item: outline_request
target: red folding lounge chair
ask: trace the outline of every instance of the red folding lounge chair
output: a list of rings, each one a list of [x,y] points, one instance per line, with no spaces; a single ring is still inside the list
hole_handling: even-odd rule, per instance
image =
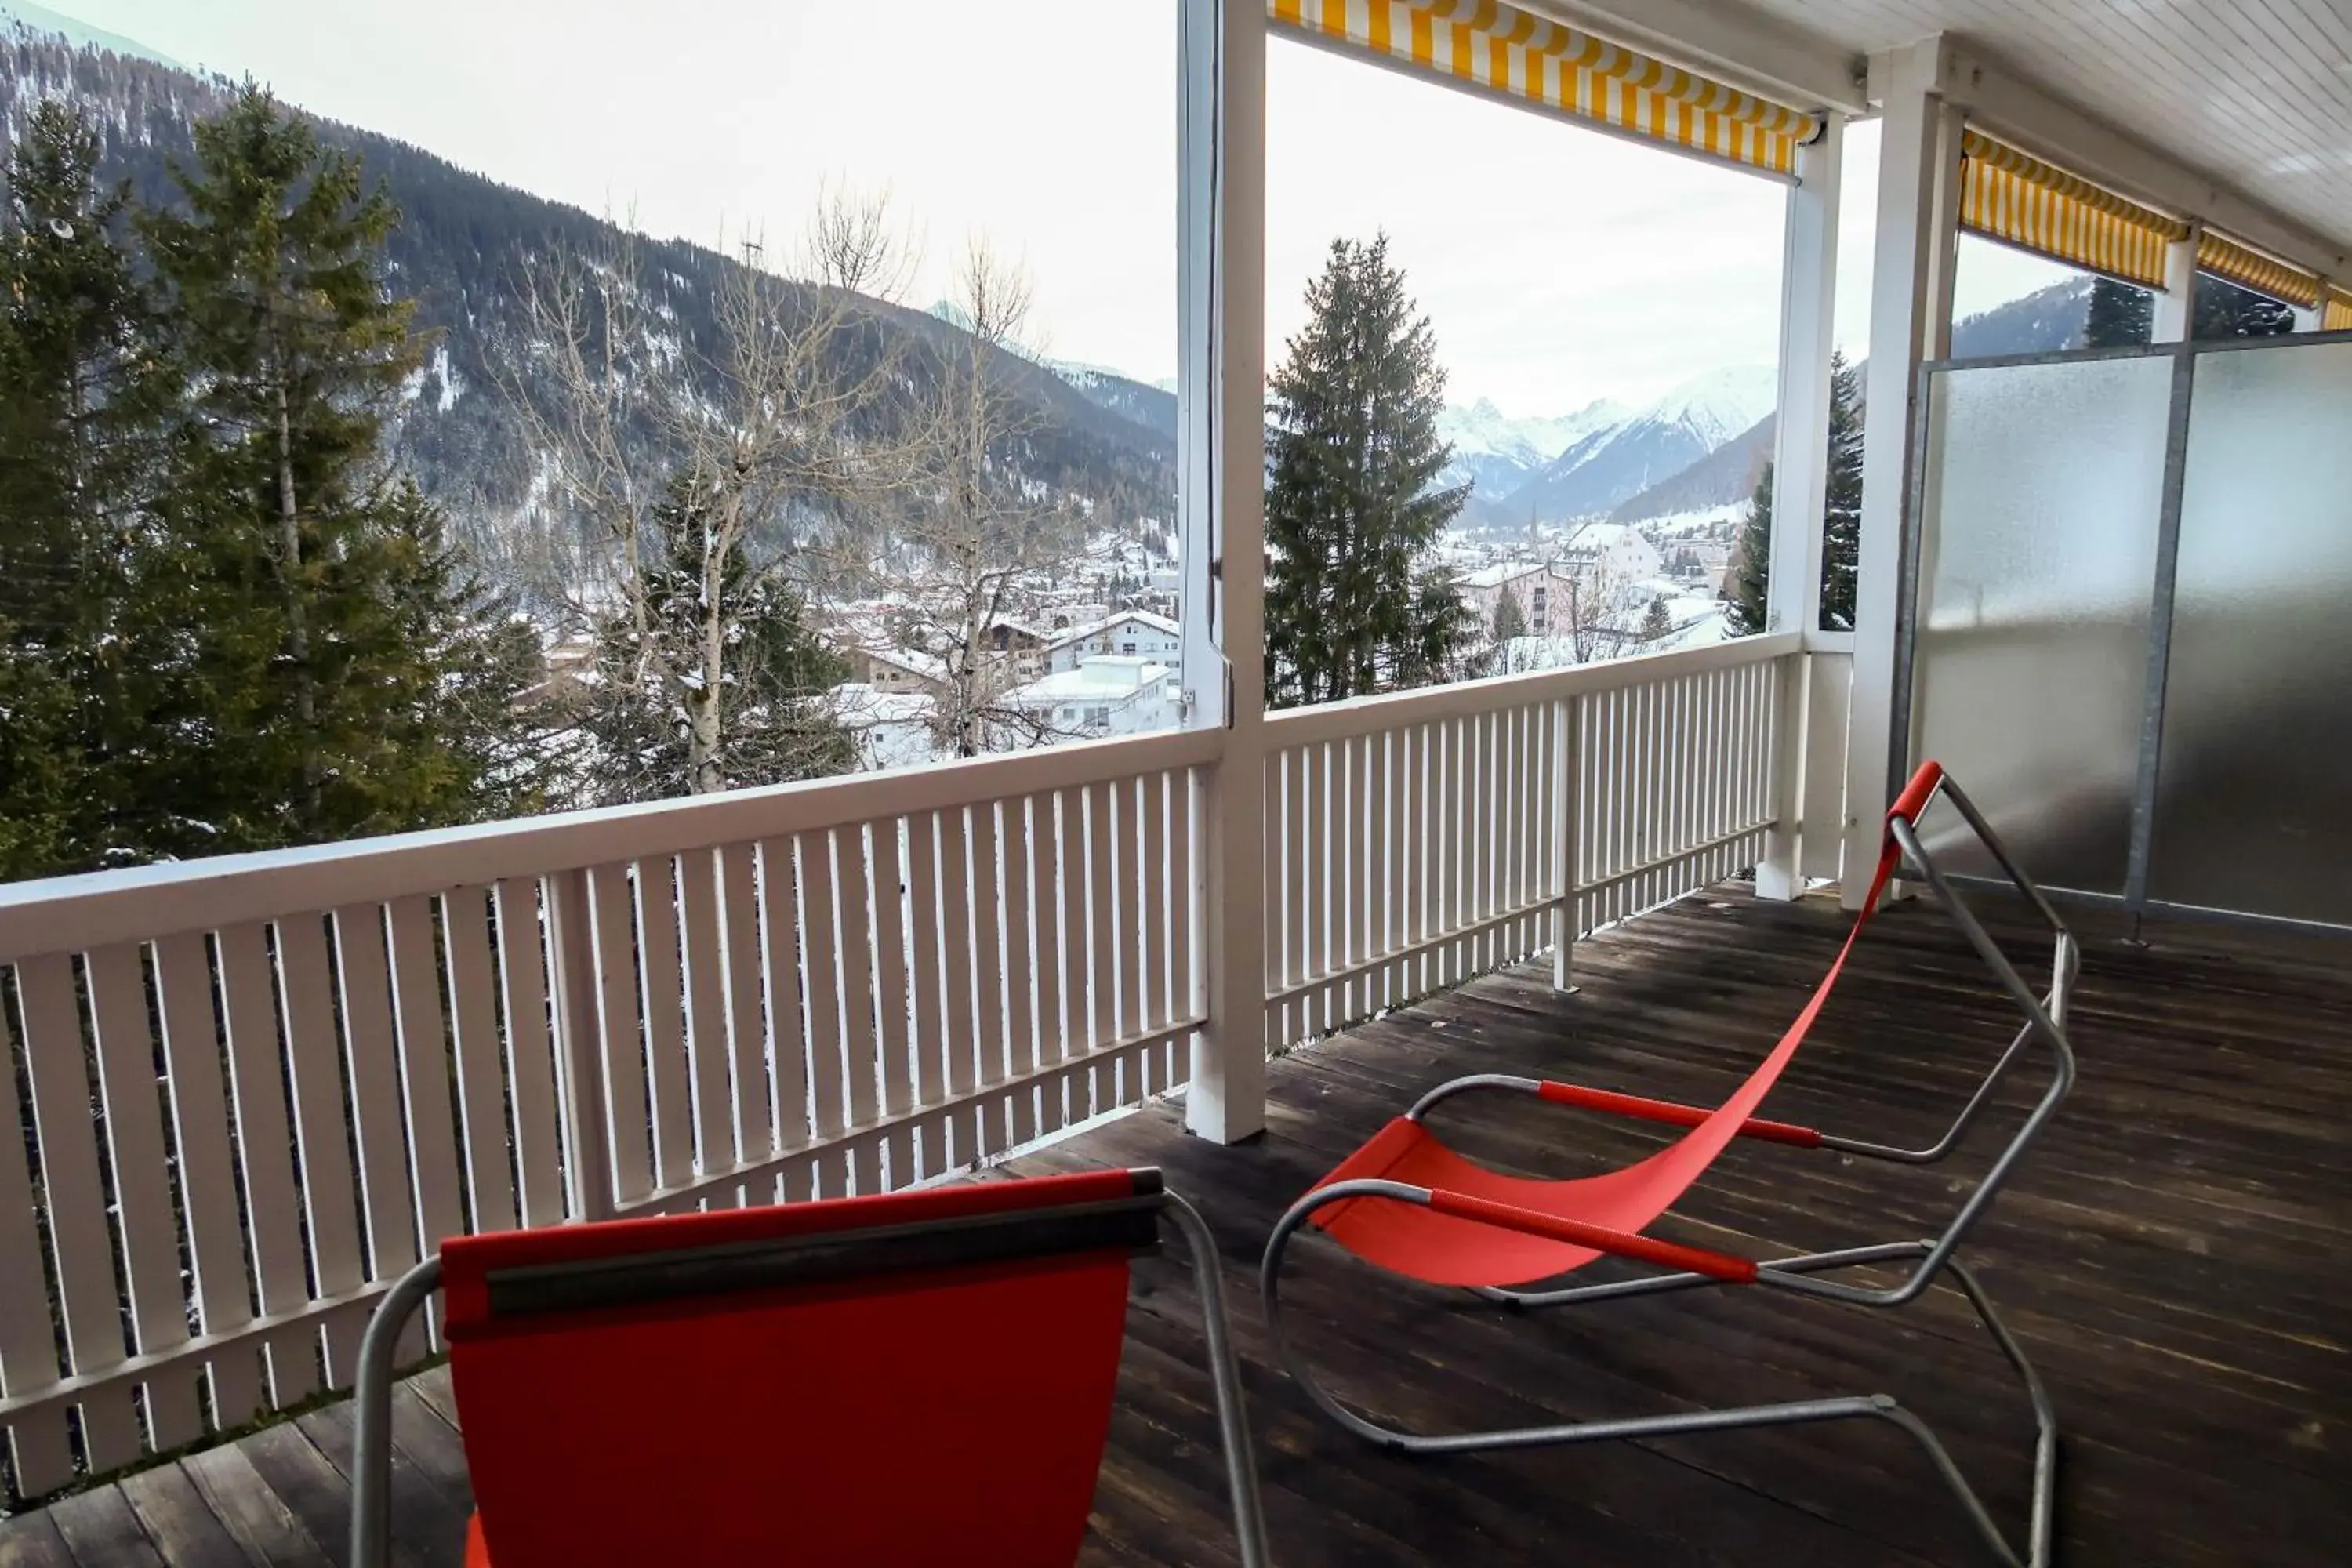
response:
[[[1070,1564],[1081,1546],[1107,1436],[1124,1334],[1130,1257],[1158,1248],[1163,1216],[1184,1231],[1198,1288],[1244,1564],[1265,1562],[1262,1521],[1212,1237],[1197,1212],[1146,1168],[960,1185],[880,1195],[455,1238],[394,1286],[371,1323],[360,1354],[352,1561],[361,1568],[387,1561],[391,1368],[404,1324],[436,1288],[443,1289],[451,1373],[478,1509],[467,1536],[467,1568],[582,1568],[586,1565]]]
[[[1564,1305],[1727,1283],[1760,1285],[1865,1306],[1901,1307],[1947,1274],[1965,1294],[2024,1384],[2038,1426],[2025,1563],[2042,1568],[2050,1561],[2056,1434],[2053,1413],[2038,1377],[1954,1251],[2067,1092],[2075,1069],[2063,1024],[2079,959],[2074,937],[1960,789],[1932,762],[1919,769],[1888,814],[1883,850],[1863,911],[1838,958],[1777,1046],[1726,1102],[1712,1110],[1499,1074],[1463,1078],[1435,1089],[1335,1169],[1276,1224],[1260,1276],[1271,1330],[1285,1364],[1322,1410],[1343,1427],[1390,1448],[1416,1453],[1447,1453],[1862,1417],[1891,1421],[1917,1440],[2000,1561],[2021,1562],[1937,1438],[1917,1416],[1885,1395],[1859,1395],[1479,1433],[1426,1436],[1385,1427],[1344,1405],[1321,1386],[1283,1331],[1278,1293],[1281,1262],[1295,1234],[1310,1222],[1350,1252],[1395,1273],[1521,1308]],[[1905,861],[1918,870],[2026,1020],[1942,1139],[1925,1149],[1897,1149],[1757,1118],[1761,1103],[1811,1029],[1889,880]],[[1938,1237],[1767,1260],[1736,1257],[1642,1235],[1738,1137],[1924,1164],[1954,1149],[2005,1071],[2038,1039],[2055,1061],[2050,1086]],[[1423,1121],[1435,1104],[1472,1089],[1528,1093],[1557,1103],[1688,1128],[1675,1142],[1627,1168],[1580,1179],[1549,1182],[1503,1175],[1450,1152]],[[1918,843],[1917,818],[1937,798],[1948,799],[2054,933],[2051,990],[2040,996],[2020,976]],[[1605,1255],[1627,1258],[1667,1270],[1636,1279],[1539,1290],[1522,1288],[1568,1274]],[[1901,1283],[1876,1289],[1819,1276],[1855,1266],[1906,1262]]]

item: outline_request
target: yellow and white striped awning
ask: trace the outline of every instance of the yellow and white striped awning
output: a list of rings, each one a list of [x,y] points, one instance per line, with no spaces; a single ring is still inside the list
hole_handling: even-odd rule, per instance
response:
[[[1270,20],[1316,41],[1348,46],[1484,89],[1748,167],[1784,175],[1794,170],[1795,148],[1818,133],[1819,117],[1742,92],[1497,0],[1268,0]]]
[[[2052,258],[2159,290],[2165,286],[2167,246],[2189,234],[2188,224],[2140,205],[1975,132],[1964,132],[1960,220],[1965,227]]]
[[[2323,330],[2333,331],[2352,329],[2352,294],[2330,288],[2322,321]]]
[[[2319,303],[2320,280],[2313,274],[2254,250],[2209,229],[2200,236],[2197,257],[2199,268],[2269,298],[2308,310]]]

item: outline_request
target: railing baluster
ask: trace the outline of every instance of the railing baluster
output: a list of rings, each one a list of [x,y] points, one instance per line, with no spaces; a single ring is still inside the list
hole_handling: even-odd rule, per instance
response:
[[[821,1144],[835,1142],[844,1127],[843,1031],[839,968],[840,947],[833,831],[816,828],[799,835],[796,847],[803,941],[800,959],[805,988],[806,1058],[805,1076],[811,1103],[813,1140]],[[818,1196],[840,1196],[845,1192],[845,1165],[836,1160],[825,1162]]]
[[[17,969],[41,1171],[71,1371],[78,1377],[109,1371],[125,1359],[116,1281],[80,1017],[71,962],[60,954],[22,961]],[[81,1434],[88,1463],[94,1472],[124,1464],[139,1453],[139,1432],[129,1387],[98,1393],[81,1403]]]
[[[866,828],[853,824],[834,832],[843,1016],[842,1047],[848,1126],[862,1129],[876,1121],[880,1099],[872,952],[877,925],[869,880],[870,872]],[[856,1166],[851,1174],[856,1192],[868,1194],[880,1190],[877,1151],[851,1151]]]
[[[632,882],[637,938],[635,946],[639,1014],[648,1070],[654,1184],[667,1190],[689,1182],[694,1169],[683,1007],[683,981],[678,942],[677,897],[672,857],[648,857],[636,863]]]
[[[58,1382],[60,1373],[46,1272],[39,1263],[41,1246],[24,1140],[14,1133],[0,1137],[0,1257],[20,1260],[18,1266],[0,1271],[0,1384],[12,1395],[32,1394]],[[20,1493],[37,1497],[69,1483],[73,1473],[67,1413],[61,1408],[20,1416],[9,1425],[9,1452]],[[0,1109],[20,1115],[14,1071],[1,1079]],[[5,996],[0,996],[0,1045],[12,1059],[16,1053]],[[23,995],[24,963],[15,965],[19,1000]]]
[[[1174,792],[1170,818],[1169,860],[1172,869],[1171,967],[1173,978],[1172,1010],[1178,1018],[1197,1018],[1202,1011],[1202,982],[1196,945],[1202,930],[1203,910],[1197,902],[1198,871],[1195,862],[1197,816],[1205,805],[1202,774],[1190,768],[1173,774]],[[1190,1040],[1178,1039],[1171,1047],[1171,1085],[1190,1079]]]
[[[296,1118],[297,1148],[314,1286],[319,1294],[335,1298],[355,1290],[363,1281],[354,1173],[346,1143],[345,1109],[323,914],[290,916],[277,924],[277,969]],[[354,1368],[361,1324],[349,1317],[325,1324],[326,1379],[331,1387],[345,1386]]]
[[[500,880],[494,888],[500,981],[504,1011],[521,1223],[527,1226],[558,1223],[566,1214],[566,1160],[557,1092],[558,1078],[550,1024],[550,953],[546,943],[555,926],[551,909],[542,928],[541,889],[534,879]]]
[[[761,842],[759,852],[762,965],[768,1028],[765,1045],[773,1083],[774,1148],[781,1153],[806,1148],[813,1139],[808,1085],[810,1020],[803,954],[812,942],[802,908],[795,839],[781,837]]]
[[[1139,948],[1144,960],[1140,971],[1138,1028],[1160,1028],[1180,1016],[1173,1001],[1171,968],[1171,904],[1180,883],[1169,858],[1168,813],[1172,782],[1166,773],[1153,773],[1141,779],[1141,816],[1140,874],[1134,894],[1141,912]],[[1157,1092],[1167,1088],[1167,1048],[1155,1047],[1149,1059],[1156,1068],[1145,1074],[1148,1090]]]
[[[451,1103],[449,1034],[443,1016],[438,939],[430,902],[421,895],[398,899],[386,906],[394,1018],[399,1042],[401,1103],[408,1135],[409,1173],[422,1255],[430,1255],[445,1238],[464,1234],[466,1226]],[[438,1309],[427,1315],[432,1332],[438,1336]]]
[[[974,879],[969,849],[970,837],[965,807],[955,807],[940,812],[940,878],[941,888],[945,962],[944,989],[947,1094],[960,1101],[967,1100],[976,1084],[976,1007],[972,969],[972,905]],[[951,1142],[944,1158],[957,1166],[971,1163],[975,1157],[976,1130],[974,1114],[967,1108],[951,1118]]]
[[[943,967],[938,861],[939,814],[924,812],[908,818],[908,889],[913,1006],[911,1047],[917,1104],[935,1105],[946,1098],[946,1040],[943,1005]],[[918,1172],[920,1176],[937,1175],[947,1168],[943,1152],[944,1121],[925,1123]]]
[[[906,886],[902,869],[902,836],[907,828],[899,817],[886,817],[871,824],[872,920],[875,929],[877,1018],[883,1112],[891,1117],[904,1116],[912,1106],[909,1032],[908,947]],[[901,1188],[914,1181],[912,1131],[904,1127],[891,1132],[885,1144],[888,1185]]]
[[[486,888],[455,888],[442,898],[442,910],[450,982],[460,1118],[465,1150],[470,1230],[477,1233],[512,1229],[518,1221],[508,1139],[505,1072],[501,1065],[490,942],[491,911]]]
[[[1090,932],[1087,970],[1090,1005],[1087,1048],[1099,1051],[1117,1038],[1115,994],[1117,896],[1113,874],[1113,816],[1111,785],[1105,782],[1088,787],[1086,799],[1088,856],[1085,880]],[[1111,1108],[1114,1087],[1099,1066],[1088,1068],[1089,1114],[1098,1114]]]
[[[1144,1026],[1143,988],[1144,957],[1150,923],[1140,868],[1143,832],[1141,781],[1122,781],[1112,789],[1115,805],[1112,909],[1129,913],[1129,918],[1118,921],[1118,976],[1116,1037],[1124,1037],[1141,1033]],[[1135,1089],[1131,1080],[1126,1087],[1130,1094]]]
[[[294,1166],[295,1138],[288,1118],[288,1087],[267,931],[257,924],[224,928],[216,938],[236,1137],[235,1152],[244,1180],[246,1216],[259,1313],[276,1318],[295,1312],[311,1295],[304,1264],[302,1227],[306,1194],[298,1186]],[[308,1397],[318,1386],[320,1372],[316,1325],[306,1324],[274,1334],[265,1347],[271,1404],[281,1408]],[[176,1013],[171,978],[188,960],[167,946],[163,955],[167,1045]],[[233,1405],[216,1400],[216,1419],[231,1419]],[[192,1202],[191,1213],[201,1237],[203,1215]],[[215,1389],[224,1374],[215,1367]]]
[[[1034,1007],[1034,996],[1041,968],[1035,944],[1034,912],[1035,878],[1033,861],[1039,847],[1035,814],[1046,808],[1043,799],[1023,796],[1004,802],[1005,994],[1011,1070],[1016,1080],[1034,1074],[1040,1064],[1041,1052]],[[1037,1137],[1036,1089],[1024,1082],[1010,1094],[1010,1140],[1016,1146]]]
[[[1003,1013],[1001,930],[1002,902],[1000,838],[996,803],[971,807],[968,822],[971,882],[972,953],[974,991],[973,1052],[976,1061],[975,1088],[982,1089],[1002,1082],[1006,1075],[1006,1049]],[[1005,1120],[1002,1105],[986,1099],[975,1107],[971,1120],[975,1142],[971,1155],[982,1158],[1003,1149]]]
[[[156,1037],[149,1012],[145,967],[139,949],[118,943],[87,954],[84,975],[92,1012],[100,1097],[127,1285],[133,1351],[141,1356],[166,1352],[189,1338],[187,1303],[181,1281],[179,1233],[170,1190],[158,1089]],[[185,1443],[200,1429],[192,1368],[178,1368],[145,1381],[145,1402],[151,1436],[158,1448]]]
[[[1060,942],[1061,1058],[1083,1053],[1088,1037],[1087,957],[1089,940],[1086,880],[1088,864],[1085,834],[1085,793],[1072,788],[1058,793],[1058,888]],[[1064,1079],[1061,1108],[1047,1106],[1048,1114],[1059,1114],[1066,1121],[1081,1120],[1091,1113],[1085,1078]]]
[[[729,1089],[736,1163],[742,1166],[772,1157],[776,1146],[763,987],[767,968],[762,957],[757,846],[730,843],[717,852],[723,944],[721,955],[728,1010],[727,1037],[730,1065]],[[736,1194],[750,1202],[759,1194],[739,1188]]]
[[[381,905],[371,903],[334,911],[336,972],[353,1127],[358,1142],[360,1189],[368,1257],[367,1279],[377,1280],[395,1279],[417,1259],[409,1176],[402,1132],[396,1058],[390,1007],[390,984]],[[414,1327],[404,1342],[405,1349],[422,1353],[422,1327]]]
[[[684,1009],[683,1020],[694,1142],[690,1168],[699,1179],[717,1175],[735,1163],[728,1079],[730,1057],[726,974],[719,925],[719,860],[718,851],[693,851],[677,857],[677,867]],[[725,1196],[713,1192],[711,1201],[726,1207]]]

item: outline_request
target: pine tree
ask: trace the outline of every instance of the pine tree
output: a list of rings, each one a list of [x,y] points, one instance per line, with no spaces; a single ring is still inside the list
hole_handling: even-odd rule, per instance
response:
[[[1824,503],[1821,626],[1827,630],[1851,630],[1854,624],[1856,575],[1858,564],[1863,483],[1864,432],[1860,373],[1835,351],[1832,362],[1829,444]]]
[[[1735,636],[1757,635],[1765,629],[1768,620],[1768,595],[1773,484],[1773,467],[1768,462],[1753,493],[1734,549],[1726,616],[1727,629]]]
[[[221,115],[194,128],[195,164],[173,169],[183,209],[148,213],[140,225],[165,296],[171,366],[186,397],[159,508],[181,592],[174,610],[189,646],[157,722],[205,740],[199,757],[171,756],[142,784],[144,796],[173,808],[148,847],[165,854],[262,847],[446,823],[513,804],[488,760],[509,745],[512,704],[451,705],[446,692],[512,664],[512,637],[476,621],[475,590],[454,571],[435,509],[383,471],[382,448],[399,385],[420,360],[406,326],[410,308],[385,289],[383,249],[398,216],[383,190],[364,192],[355,159],[320,147],[309,125],[249,84]]]
[[[2202,272],[2196,279],[2192,310],[2192,339],[2200,342],[2286,334],[2294,330],[2292,308]],[[2084,347],[2098,348],[2143,344],[2150,342],[2155,296],[2148,291],[2104,277],[2094,280],[2085,322]]]
[[[2203,342],[2290,334],[2295,327],[2292,308],[2202,272],[2197,278],[2193,306],[2191,333],[2193,341]]]
[[[1654,596],[1647,607],[1643,620],[1636,635],[1642,643],[1654,642],[1669,635],[1673,629],[1670,614],[1665,599],[1661,595]]]
[[[1507,584],[1501,590],[1493,616],[1492,632],[1496,642],[1507,644],[1513,639],[1528,635],[1528,625],[1524,612],[1515,593]]]
[[[2094,279],[2085,320],[2084,347],[2101,348],[2136,345],[2148,343],[2152,330],[2154,296],[2147,290],[2104,276]]]
[[[1517,595],[1507,583],[1500,590],[1491,621],[1491,632],[1495,653],[1491,672],[1497,674],[1511,673],[1515,667],[1516,649],[1518,640],[1528,635],[1528,623]]]
[[[1370,691],[1423,684],[1455,673],[1478,628],[1433,558],[1433,545],[1469,496],[1469,487],[1434,488],[1452,450],[1436,434],[1445,383],[1429,320],[1418,314],[1381,234],[1368,243],[1334,240],[1323,272],[1307,289],[1310,321],[1287,345],[1284,362],[1270,379],[1269,480],[1265,508],[1269,556],[1265,609],[1267,700],[1272,707],[1326,702]]]
[[[137,606],[148,531],[141,502],[155,464],[170,391],[149,350],[150,310],[131,258],[121,245],[126,191],[98,184],[99,136],[79,112],[54,100],[36,106],[9,159],[7,215],[0,231],[0,878],[90,868],[135,842],[137,808],[129,776],[150,737],[139,721],[157,651],[136,634],[163,628]]]
[[[1862,499],[1864,431],[1860,372],[1839,353],[1832,353],[1824,509],[1821,625],[1824,630],[1851,630],[1853,625]],[[1768,462],[1753,495],[1735,548],[1727,622],[1734,636],[1752,635],[1766,630],[1774,475]]]
[[[740,548],[714,549],[724,538],[709,489],[681,474],[650,512],[652,557],[644,567],[646,627],[641,637],[632,612],[617,610],[595,626],[596,675],[578,715],[596,751],[587,801],[613,804],[835,774],[855,767],[855,745],[824,697],[850,672],[807,626],[803,600],[778,571],[755,571]],[[691,741],[698,722],[714,745],[707,756]]]

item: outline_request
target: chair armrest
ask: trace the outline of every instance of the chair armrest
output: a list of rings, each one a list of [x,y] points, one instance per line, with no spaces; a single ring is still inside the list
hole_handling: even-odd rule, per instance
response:
[[[1713,1113],[1706,1109],[1549,1080],[1538,1084],[1536,1092],[1547,1101],[1687,1128],[1697,1126]],[[1805,1147],[1820,1147],[1823,1136],[1813,1129],[1759,1119],[1749,1119],[1741,1123],[1738,1135]]]
[[[1754,1261],[1726,1254],[1629,1233],[1438,1187],[1427,1190],[1427,1205],[1434,1212],[1564,1242],[1735,1283],[1754,1283],[1758,1270]]]

